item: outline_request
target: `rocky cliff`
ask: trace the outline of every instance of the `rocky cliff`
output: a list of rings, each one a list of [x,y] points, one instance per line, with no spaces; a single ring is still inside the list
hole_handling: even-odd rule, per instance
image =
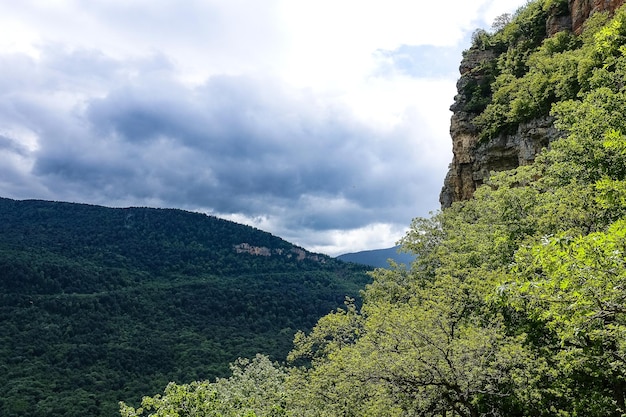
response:
[[[626,2],[623,0],[569,0],[569,4],[571,23],[571,28],[576,34],[580,34],[582,31],[584,23],[591,15],[597,12],[608,11],[612,14],[618,8]]]
[[[491,71],[495,66],[495,62],[504,50],[477,47],[476,42],[464,55],[460,68],[460,77],[457,83],[458,93],[451,108],[452,112],[450,131],[453,147],[453,158],[440,197],[441,207],[448,207],[454,202],[471,198],[474,192],[488,177],[490,172],[512,169],[532,162],[536,154],[559,135],[548,112],[542,116],[519,124],[514,131],[508,130],[486,140],[480,136],[480,132],[473,122],[483,108],[474,106],[476,91],[483,90],[482,95],[490,96]],[[566,8],[564,2],[547,10],[545,16],[545,31],[539,36],[546,38],[565,30],[579,35],[582,31],[586,20],[595,13],[606,11],[612,13],[619,7],[624,4],[626,0],[569,0]],[[472,91],[473,95],[467,92]]]

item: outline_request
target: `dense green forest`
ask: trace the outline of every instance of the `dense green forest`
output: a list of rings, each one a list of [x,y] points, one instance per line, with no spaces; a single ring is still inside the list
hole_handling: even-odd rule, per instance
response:
[[[291,348],[295,330],[312,328],[319,318],[343,304],[346,296],[356,297],[369,280],[364,267],[344,263],[323,255],[312,254],[270,234],[245,226],[205,215],[176,210],[138,208],[116,209],[78,204],[0,199],[0,416],[110,416],[118,414],[119,400],[138,402],[143,394],[161,390],[168,382],[212,379],[229,374],[228,365],[240,356],[251,357],[260,352],[275,360],[284,360]]]
[[[511,416],[614,417],[626,415],[626,48],[626,9],[622,8],[612,17],[598,12],[588,20],[581,36],[564,31],[546,39],[546,22],[549,14],[569,6],[566,0],[539,0],[530,2],[492,32],[477,31],[472,48],[492,51],[496,58],[484,63],[485,83],[469,85],[462,92],[485,142],[514,129],[522,122],[550,115],[562,135],[538,156],[533,164],[495,174],[468,201],[458,202],[431,217],[415,219],[402,244],[418,256],[410,269],[375,270],[360,307],[351,303],[320,319],[311,332],[298,332],[286,366],[263,356],[233,362],[230,378],[168,385],[163,394],[145,398],[139,408],[122,403],[121,416],[421,416],[444,417]]]

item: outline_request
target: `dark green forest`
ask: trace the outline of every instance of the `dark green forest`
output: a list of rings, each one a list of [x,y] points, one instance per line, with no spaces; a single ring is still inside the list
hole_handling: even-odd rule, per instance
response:
[[[118,414],[118,401],[138,402],[144,394],[158,392],[171,381],[184,382],[228,376],[230,362],[260,353],[284,362],[297,329],[311,329],[319,318],[342,305],[346,296],[355,297],[370,279],[365,273],[365,268],[307,252],[261,230],[204,215],[177,210],[138,208],[116,209],[68,203],[0,199],[0,416],[110,416]],[[245,248],[265,248],[260,256]]]
[[[312,330],[297,332],[287,364],[277,363],[263,354],[232,362],[230,377],[167,385],[163,394],[147,393],[141,403],[121,403],[121,416],[379,416],[476,417],[480,416],[615,417],[626,415],[626,95],[626,7],[612,15],[595,13],[578,36],[566,30],[547,38],[547,18],[567,11],[567,0],[535,0],[529,2],[509,18],[501,19],[494,31],[476,31],[471,49],[489,51],[492,58],[475,69],[485,75],[480,82],[466,84],[461,93],[482,141],[490,141],[532,119],[550,117],[561,134],[528,165],[493,174],[471,200],[458,202],[428,218],[416,218],[401,244],[417,257],[410,269],[377,269],[363,293],[362,306],[350,302],[319,320]]]

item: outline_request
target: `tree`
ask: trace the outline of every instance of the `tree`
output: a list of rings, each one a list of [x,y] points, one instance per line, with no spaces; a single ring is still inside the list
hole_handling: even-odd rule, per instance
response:
[[[286,416],[285,407],[286,395],[284,389],[286,374],[285,370],[273,363],[265,356],[258,355],[251,360],[245,359],[239,359],[231,365],[232,375],[228,378],[218,379],[213,383],[206,381],[189,383],[180,385],[172,382],[166,387],[163,395],[156,395],[152,397],[143,397],[141,407],[136,409],[120,402],[120,412],[123,417],[151,416],[156,417],[190,417],[194,416],[211,417],[273,417]]]
[[[512,17],[510,13],[505,13],[496,17],[493,22],[491,27],[492,31],[497,32],[504,29],[504,27],[508,25],[512,21]]]
[[[619,220],[605,231],[576,237],[565,234],[559,234],[531,247],[519,249],[513,271],[517,278],[506,291],[516,304],[557,334],[560,340],[560,346],[554,350],[554,358],[563,373],[573,380],[577,378],[576,374],[587,374],[587,379],[595,380],[596,395],[594,401],[590,388],[583,396],[573,399],[578,409],[586,409],[589,415],[622,415],[626,410],[626,257],[626,220]]]
[[[533,117],[551,115],[562,134],[529,165],[493,175],[469,201],[458,202],[428,219],[415,219],[401,245],[417,257],[409,269],[397,267],[372,271],[372,283],[365,288],[360,309],[353,301],[320,319],[311,332],[296,334],[288,374],[277,386],[282,394],[259,402],[242,399],[259,397],[255,390],[239,391],[240,381],[225,391],[240,399],[224,407],[258,413],[256,409],[233,407],[242,404],[286,404],[280,411],[296,417],[359,416],[430,417],[521,416],[626,416],[626,192],[626,48],[625,9],[606,27],[597,23],[606,17],[592,17],[590,31],[578,38],[564,32],[542,42],[547,11],[567,6],[564,0],[530,2],[494,35],[479,33],[488,48],[505,41],[510,46],[498,59],[492,102],[477,119],[490,137]],[[221,402],[225,400],[220,385],[210,385]]]

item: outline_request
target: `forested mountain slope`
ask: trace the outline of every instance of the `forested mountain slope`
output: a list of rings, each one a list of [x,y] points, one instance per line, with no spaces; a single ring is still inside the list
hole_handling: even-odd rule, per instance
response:
[[[389,248],[363,251],[343,254],[336,257],[337,259],[348,262],[352,262],[369,266],[373,268],[387,268],[390,266],[389,259],[398,264],[410,265],[414,260],[414,256],[411,254],[402,252],[399,246]]]
[[[342,304],[346,295],[356,297],[369,279],[362,268],[308,252],[270,234],[249,227],[205,215],[177,210],[139,208],[117,209],[67,203],[0,199],[0,416],[114,416],[120,400],[137,400],[144,394],[160,390],[170,381],[184,382],[227,375],[229,362],[260,352],[276,360],[284,360],[291,347],[295,331],[312,327],[319,318]]]
[[[363,306],[348,305],[320,319],[311,333],[297,333],[287,368],[261,357],[235,364],[230,379],[168,387],[163,397],[145,398],[142,410],[123,405],[122,416],[163,415],[192,406],[206,416],[419,416],[436,417],[519,416],[618,417],[626,414],[626,117],[626,8],[597,10],[575,31],[563,24],[560,31],[547,32],[554,10],[581,16],[572,6],[607,4],[615,6],[615,2],[550,0],[534,0],[508,18],[500,19],[494,32],[478,31],[468,54],[483,52],[480,83],[458,84],[472,119],[467,121],[476,143],[497,145],[502,137],[515,134],[523,124],[546,117],[546,126],[556,133],[523,164],[499,165],[500,172],[481,178],[467,196],[446,200],[445,209],[428,219],[415,219],[402,244],[418,256],[411,270],[377,270],[364,293]]]

